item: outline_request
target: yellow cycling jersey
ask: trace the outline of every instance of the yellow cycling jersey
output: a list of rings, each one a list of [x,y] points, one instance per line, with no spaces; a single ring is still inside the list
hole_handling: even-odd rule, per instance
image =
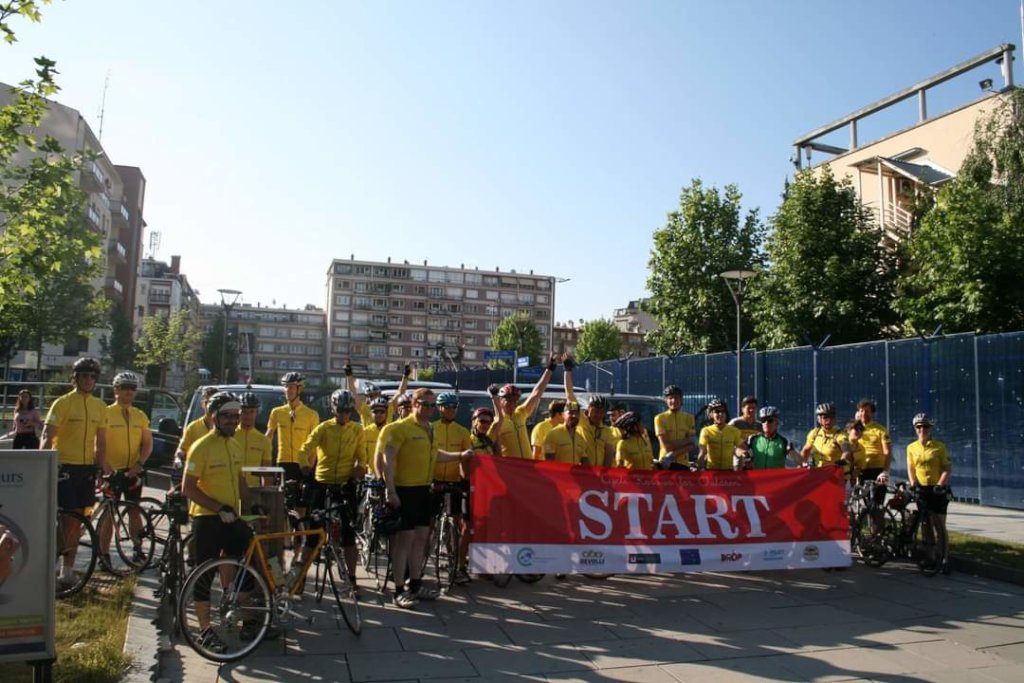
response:
[[[926,486],[938,485],[943,472],[951,468],[951,464],[947,450],[943,442],[931,439],[923,444],[919,441],[914,441],[907,446],[907,464],[908,472],[913,471],[918,484]]]
[[[805,447],[810,446],[814,466],[818,467],[839,462],[842,456],[841,444],[845,437],[839,429],[834,428],[830,430],[819,426],[809,432],[805,442]]]
[[[615,466],[624,468],[642,470],[653,470],[653,455],[651,444],[641,436],[633,436],[619,440],[616,449]]]
[[[586,415],[582,415],[577,428],[584,438],[586,445],[586,456],[591,465],[604,465],[605,449],[611,438],[611,428],[603,424],[596,425],[592,424]]]
[[[362,426],[350,420],[344,424],[339,423],[333,418],[320,423],[310,434],[300,450],[305,462],[312,462],[315,456],[315,478],[317,482],[334,485],[345,483],[352,477],[353,470],[365,453],[365,439]]]
[[[735,448],[744,442],[741,431],[736,427],[727,424],[721,427],[713,424],[702,428],[699,438],[699,445],[705,449],[707,454],[706,469],[713,470],[733,470]]]
[[[374,465],[375,456],[377,452],[378,442],[379,436],[381,432],[381,427],[374,422],[370,422],[368,425],[364,426],[364,451],[361,459],[361,463],[367,472],[371,472],[376,476],[380,476],[380,473],[376,472]]]
[[[695,429],[695,423],[693,415],[681,410],[675,412],[668,410],[655,416],[654,424],[656,437],[664,436],[671,441],[683,440],[694,435]],[[677,453],[674,462],[684,465],[689,464],[689,456],[685,453]],[[664,457],[669,453],[663,446],[659,452],[659,459]]]
[[[115,403],[106,407],[107,430],[105,439],[107,464],[114,469],[127,469],[139,462],[141,455],[141,450],[144,431],[149,429],[149,420],[143,411],[133,406],[125,406]]]
[[[212,427],[207,424],[204,418],[201,417],[188,424],[183,432],[178,449],[187,455],[192,445],[201,438],[212,431]]]
[[[544,449],[545,458],[576,465],[581,464],[594,464],[592,460],[588,460],[588,450],[587,441],[578,425],[572,432],[564,424],[553,427],[545,438]]]
[[[243,456],[243,467],[261,467],[273,465],[272,442],[263,433],[254,428],[247,429],[239,427],[232,438],[238,444]],[[260,486],[260,478],[252,474],[244,474],[247,485],[254,487]]]
[[[849,438],[841,442],[841,447],[850,457],[856,470],[860,472],[868,468],[869,457],[862,439],[860,439],[856,442],[850,441]]]
[[[450,452],[462,452],[472,447],[472,442],[469,430],[454,421],[446,423],[442,420],[433,422],[434,436],[435,442],[439,450]],[[443,463],[439,462],[435,463],[434,481],[457,481],[462,479],[459,462],[454,461]]]
[[[533,458],[529,437],[527,433],[526,425],[531,413],[524,404],[516,407],[513,416],[505,415],[501,425],[500,439],[501,443],[501,456],[528,459]]]
[[[367,428],[371,425],[375,424],[371,407],[368,403],[362,403],[357,409],[363,427]],[[393,420],[395,412],[394,405],[389,402],[385,415],[385,424],[389,423]]]
[[[243,455],[236,441],[213,431],[199,439],[191,448],[187,456],[185,466],[185,475],[196,477],[199,489],[222,505],[230,506],[236,512],[240,511],[240,481],[243,463]],[[218,514],[218,510],[210,510],[191,500],[189,508],[190,515],[194,517]]]
[[[887,463],[883,448],[891,448],[891,441],[887,429],[879,423],[873,421],[863,426],[864,430],[860,440],[866,452],[866,461],[864,467],[874,469],[886,467]],[[862,467],[858,463],[858,468]]]
[[[320,422],[319,413],[300,402],[294,409],[289,405],[278,406],[271,411],[268,421],[268,432],[272,430],[277,436],[277,463],[297,463],[304,469],[309,467],[309,460],[300,459],[300,451],[307,438]]]
[[[50,408],[45,421],[46,425],[56,428],[54,440],[59,464],[76,465],[93,465],[96,461],[96,438],[98,431],[106,429],[107,407],[100,398],[75,391],[71,391],[55,400]]]
[[[432,483],[437,453],[437,448],[433,436],[432,426],[423,427],[416,420],[415,416],[409,416],[393,423],[382,431],[380,437],[381,447],[388,450],[395,448],[394,485],[401,487],[423,486]]]
[[[544,442],[547,435],[556,425],[552,421],[550,417],[537,423],[532,430],[530,439],[531,447],[538,448],[543,452]]]

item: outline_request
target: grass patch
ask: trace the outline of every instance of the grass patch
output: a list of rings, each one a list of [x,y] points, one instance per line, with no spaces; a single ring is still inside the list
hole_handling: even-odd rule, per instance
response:
[[[134,576],[121,581],[88,585],[82,592],[68,600],[58,601],[56,605],[57,630],[56,635],[56,647],[58,658],[54,666],[54,679],[59,682],[92,683],[116,683],[121,680],[130,662],[123,652],[129,610],[135,581]],[[32,669],[23,663],[0,664],[0,679],[6,683],[30,683]]]
[[[1024,572],[1024,544],[1005,542],[965,533],[949,531],[950,555],[967,558],[978,562],[1016,570]]]

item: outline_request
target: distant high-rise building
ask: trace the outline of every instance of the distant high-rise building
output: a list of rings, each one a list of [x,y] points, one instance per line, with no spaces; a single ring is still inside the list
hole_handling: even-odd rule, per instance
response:
[[[332,382],[341,383],[344,363],[350,359],[354,369],[363,377],[398,377],[407,362],[420,366],[446,368],[459,363],[466,367],[483,366],[483,353],[490,349],[491,335],[502,319],[518,311],[526,311],[540,332],[545,354],[551,347],[556,277],[527,273],[434,265],[355,260],[333,260],[327,274],[327,373]]]

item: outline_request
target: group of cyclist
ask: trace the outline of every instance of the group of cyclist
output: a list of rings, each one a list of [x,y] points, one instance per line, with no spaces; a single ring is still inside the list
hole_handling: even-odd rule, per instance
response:
[[[237,396],[208,387],[202,396],[203,416],[186,426],[176,455],[183,465],[182,493],[190,500],[197,564],[218,555],[243,553],[252,532],[242,516],[243,512],[276,516],[257,495],[260,479],[242,468],[274,465],[274,442],[286,485],[303,492],[290,501],[300,515],[342,501],[354,504],[355,484],[369,474],[383,481],[385,501],[400,520],[390,545],[395,583],[394,604],[405,609],[438,597],[437,591],[423,583],[421,573],[432,521],[440,506],[437,484],[455,493],[454,512],[464,530],[469,514],[467,462],[477,454],[646,470],[780,469],[790,464],[842,467],[851,481],[878,482],[875,497],[884,501],[893,448],[886,428],[874,420],[875,406],[869,399],[859,402],[855,417],[839,430],[833,403],[821,403],[816,410],[817,423],[799,449],[779,432],[780,411],[772,406],[759,407],[755,397],[743,398],[741,414],[730,421],[725,403],[715,398],[705,406],[711,423],[697,431],[695,416],[682,410],[682,389],[670,384],[663,393],[667,409],[655,417],[653,438],[636,411],[595,394],[581,407],[572,388],[573,357],[552,355],[539,381],[525,399],[516,385],[490,386],[492,405],[474,410],[469,430],[456,422],[459,395],[422,388],[407,394],[408,366],[396,394],[387,399],[369,382],[362,397],[350,366],[346,367],[347,387],[330,395],[333,417],[321,423],[317,412],[302,402],[304,377],[295,371],[282,376],[286,402],[271,411],[266,434],[254,427],[261,402],[251,391]],[[146,415],[130,405],[140,381],[132,372],[119,373],[114,379],[115,402],[109,406],[92,396],[100,370],[98,361],[83,357],[72,368],[73,390],[53,402],[43,426],[42,448],[57,448],[61,472],[57,498],[61,508],[82,511],[95,503],[96,469],[135,482],[153,448]],[[918,439],[907,447],[908,478],[943,525],[949,496],[950,459],[943,443],[931,438],[932,420],[920,413],[913,420]],[[559,361],[565,369],[565,398],[549,402],[545,417],[528,433],[527,422],[537,410]],[[66,554],[62,559],[58,580],[70,580],[78,529],[64,528]],[[356,576],[355,530],[348,519],[341,540],[350,574]],[[309,547],[296,549],[288,581],[298,581]],[[469,581],[466,565],[468,533],[462,534],[457,583]],[[284,547],[269,548],[272,566],[284,568]],[[109,531],[101,532],[101,553],[109,544]],[[129,486],[127,495],[138,497],[142,488]]]

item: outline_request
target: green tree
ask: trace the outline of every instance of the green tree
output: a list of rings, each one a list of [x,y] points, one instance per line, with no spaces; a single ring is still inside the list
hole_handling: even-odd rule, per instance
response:
[[[881,245],[881,232],[859,200],[849,179],[836,181],[829,166],[817,170],[803,170],[787,187],[778,211],[770,218],[771,234],[767,241],[767,257],[771,267],[752,281],[745,312],[754,320],[759,344],[772,348],[781,348],[809,342],[816,343],[830,334],[832,344],[864,341],[891,334],[894,320],[892,309],[896,255]]]
[[[225,343],[224,333],[225,327],[224,317],[216,317],[207,333],[202,338],[199,355],[199,361],[200,365],[210,371],[212,375],[225,383],[236,382],[238,375],[238,351],[235,337],[229,332]],[[226,371],[227,379],[220,379],[222,360]]]
[[[0,328],[8,335],[40,349],[43,342],[58,342],[67,337],[80,335],[99,324],[104,308],[89,283],[102,272],[102,236],[85,221],[86,195],[78,188],[76,176],[88,161],[81,153],[66,153],[55,139],[47,135],[39,141],[34,134],[47,110],[47,100],[57,93],[55,62],[38,56],[35,77],[12,89],[9,103],[0,108]],[[9,20],[16,16],[39,22],[41,2],[14,0],[0,3],[0,33],[9,44],[16,40]]]
[[[119,304],[111,307],[108,319],[108,332],[102,335],[100,339],[100,346],[103,352],[105,365],[115,368],[126,368],[134,366],[135,346],[131,321]]]
[[[543,345],[542,339],[536,326],[531,319],[528,312],[520,310],[503,319],[498,325],[491,337],[491,349],[496,350],[515,350],[518,357],[529,356],[531,366],[540,364]],[[494,361],[490,367],[512,367],[512,362]]]
[[[201,335],[200,330],[192,323],[187,310],[181,309],[167,317],[157,315],[144,318],[142,322],[142,330],[137,346],[136,362],[147,368],[147,382],[162,387],[166,384],[167,370],[171,364],[177,364],[187,369],[194,366]]]
[[[730,340],[735,334],[731,297],[726,284],[719,275],[723,271],[758,267],[762,261],[760,246],[764,232],[756,210],[751,210],[741,217],[741,194],[735,185],[727,185],[722,193],[715,187],[706,188],[698,178],[681,192],[678,210],[669,213],[666,225],[654,232],[654,246],[651,253],[647,286],[652,295],[642,306],[659,320],[658,329],[648,334],[648,340],[659,353],[717,351],[731,348]]]
[[[576,348],[576,354],[580,360],[589,360],[600,361],[619,358],[622,343],[620,331],[611,320],[601,318],[587,322],[582,326]]]
[[[976,126],[974,144],[955,179],[939,190],[934,207],[923,218],[905,246],[910,262],[900,279],[896,308],[910,332],[926,332],[940,324],[949,332],[974,330],[994,333],[1024,328],[1024,241],[1020,236],[1024,227],[1024,91],[1018,88]]]

